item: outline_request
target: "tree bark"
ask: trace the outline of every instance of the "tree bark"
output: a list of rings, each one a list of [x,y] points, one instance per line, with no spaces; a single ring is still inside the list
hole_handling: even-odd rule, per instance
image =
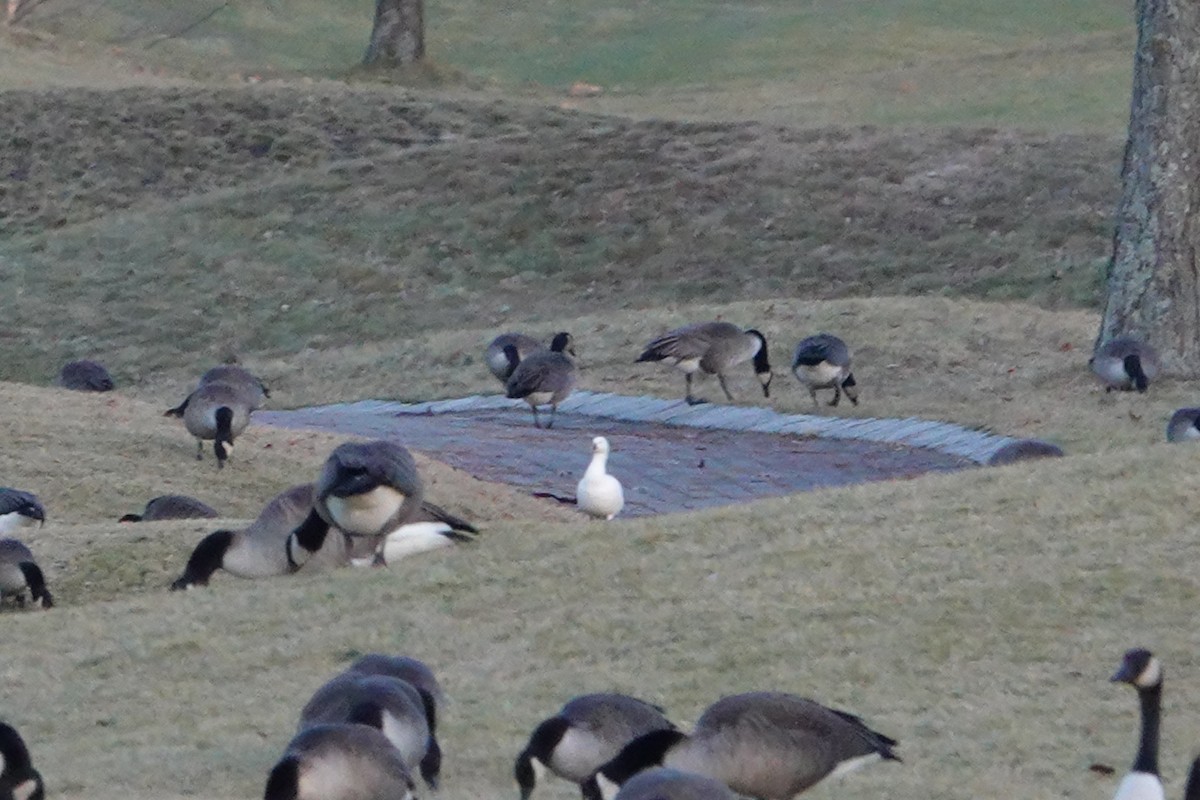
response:
[[[1135,57],[1130,123],[1122,170],[1123,189],[1117,213],[1112,256],[1109,264],[1107,302],[1096,347],[1121,334],[1135,335],[1159,349],[1165,374],[1181,377],[1200,377],[1200,185],[1200,3],[1195,0],[1136,0],[1138,35]]]
[[[364,61],[365,65],[403,66],[419,62],[424,56],[423,0],[376,0],[376,6],[374,24]]]

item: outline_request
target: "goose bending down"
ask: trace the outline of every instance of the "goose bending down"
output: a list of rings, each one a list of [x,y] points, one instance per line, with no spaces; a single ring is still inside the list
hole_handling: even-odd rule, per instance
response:
[[[519,333],[505,333],[496,337],[490,342],[485,351],[485,361],[492,374],[503,383],[506,383],[518,363],[534,353],[545,350],[544,345],[534,337]],[[510,358],[506,351],[509,346],[513,347],[515,352],[515,360]]]
[[[431,724],[431,728],[436,728],[436,705],[445,700],[445,694],[433,670],[419,659],[407,656],[396,656],[379,653],[368,653],[355,660],[345,671],[356,672],[366,675],[384,675],[405,681],[433,698],[435,717]]]
[[[726,375],[734,366],[752,359],[755,373],[762,387],[764,397],[769,397],[769,388],[772,377],[766,339],[762,333],[754,329],[744,330],[728,322],[713,321],[688,325],[668,332],[650,342],[635,363],[664,361],[685,373],[686,383],[686,401],[690,405],[706,402],[693,397],[693,377],[695,373],[715,374],[729,402],[735,402],[726,384]]]
[[[290,574],[303,567],[308,571],[345,565],[349,558],[347,541],[341,535],[326,537],[316,552],[298,552],[292,538],[293,530],[307,518],[313,507],[314,490],[312,484],[301,484],[290,488],[270,501],[257,518],[243,530],[218,530],[205,537],[194,549],[181,576],[171,584],[172,590],[187,589],[194,585],[207,585],[212,575],[220,568],[239,578],[259,578]]]
[[[718,779],[736,793],[766,800],[789,800],[831,774],[845,772],[873,759],[900,760],[893,750],[898,742],[866,726],[858,717],[791,694],[772,692],[754,692],[723,697],[703,712],[691,736],[678,731],[656,731],[629,742],[616,757],[602,766],[584,786],[584,798],[612,800],[618,787],[640,771],[658,764]]]
[[[16,598],[19,605],[24,605],[26,591],[34,603],[44,609],[49,609],[54,605],[53,598],[47,587],[43,572],[36,562],[30,549],[21,541],[11,538],[0,538],[0,599],[11,596]]]
[[[1114,390],[1126,391],[1135,390],[1143,394],[1160,373],[1161,365],[1157,349],[1132,336],[1121,336],[1110,340],[1098,348],[1089,361],[1089,366],[1107,392]]]
[[[573,390],[576,382],[577,367],[572,357],[573,349],[571,335],[562,331],[554,337],[550,349],[535,352],[522,359],[518,356],[516,346],[506,344],[504,352],[509,363],[513,368],[506,382],[506,397],[513,399],[522,399],[531,406],[536,427],[541,427],[538,414],[538,406],[551,405],[551,418],[545,427],[552,428],[558,404],[567,398]]]
[[[608,440],[602,436],[598,436],[593,439],[593,456],[582,479],[578,483],[576,492],[578,508],[593,517],[611,520],[622,510],[624,504],[623,487],[617,478],[607,473],[606,466],[610,448]]]
[[[640,735],[659,730],[674,730],[674,726],[665,716],[660,708],[633,697],[614,693],[597,693],[578,696],[565,704],[557,714],[544,720],[534,729],[526,746],[517,757],[513,772],[521,793],[521,800],[528,800],[538,782],[548,771],[570,782],[582,783],[599,767],[617,754],[626,743]]]
[[[44,525],[46,514],[44,507],[36,495],[26,491],[4,487],[0,487],[0,534],[11,533],[24,528]]]
[[[298,730],[324,723],[352,723],[368,725],[379,730],[401,754],[406,767],[410,772],[419,767],[420,774],[430,788],[437,789],[442,754],[436,738],[436,718],[434,696],[398,678],[347,671],[333,678],[318,689],[302,710]]]
[[[668,768],[656,767],[639,773],[626,782],[615,796],[615,800],[737,800],[736,796],[721,782],[709,777]]]
[[[107,369],[100,363],[89,360],[70,361],[61,368],[58,378],[58,385],[69,390],[91,392],[105,392],[113,390],[115,385],[113,380]]]
[[[1141,711],[1141,729],[1138,748],[1132,767],[1118,786],[1114,800],[1164,800],[1164,792],[1159,771],[1158,761],[1162,690],[1164,673],[1161,663],[1150,651],[1138,648],[1127,651],[1111,681],[1128,683],[1134,687],[1138,694]]]
[[[1200,408],[1182,408],[1175,411],[1167,423],[1166,436],[1168,442],[1182,442],[1200,439]]]
[[[7,723],[0,722],[0,798],[6,800],[44,800],[44,787],[42,777],[34,767],[26,744],[16,729]]]
[[[989,456],[986,463],[990,466],[1000,466],[1016,463],[1021,461],[1045,458],[1063,457],[1065,454],[1061,447],[1053,443],[1038,439],[1019,439],[1004,444]]]
[[[400,753],[384,735],[374,727],[358,724],[321,724],[306,728],[293,738],[279,762],[272,768],[265,787],[264,800],[414,800],[414,783]]]
[[[127,514],[120,518],[119,522],[139,522],[207,518],[215,518],[220,515],[216,510],[196,498],[184,495],[169,494],[155,497],[148,501],[141,514]]]
[[[839,337],[825,332],[802,339],[797,346],[793,359],[792,370],[795,376],[809,391],[814,407],[818,406],[817,389],[833,389],[834,395],[828,406],[837,406],[843,392],[853,405],[858,404],[858,388],[851,369],[851,355],[846,343]]]
[[[354,554],[371,553],[379,564],[387,564],[383,547],[387,535],[413,520],[424,500],[424,485],[418,473],[414,459],[406,448],[389,440],[339,444],[326,460],[316,483],[312,511],[295,530],[294,547],[289,545],[289,552],[300,556],[320,550],[331,527],[348,536]]]

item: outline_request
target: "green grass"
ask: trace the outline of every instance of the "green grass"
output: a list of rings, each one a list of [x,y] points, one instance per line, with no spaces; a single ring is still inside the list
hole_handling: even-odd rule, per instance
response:
[[[620,5],[594,0],[568,3],[552,0],[497,5],[470,0],[447,0],[427,5],[428,52],[446,81],[554,98],[578,80],[605,88],[603,97],[570,102],[599,110],[647,115],[736,119],[750,116],[796,124],[1012,124],[1043,129],[1120,131],[1127,119],[1133,28],[1128,5],[1111,0],[1059,1],[1049,13],[1037,0],[984,5],[963,0],[907,0],[903,2],[794,2],[779,0],[750,4],[689,0]],[[371,25],[371,3],[254,0],[225,6],[206,23],[172,38],[217,4],[115,0],[101,4],[71,0],[37,7],[25,24],[57,42],[83,41],[109,49],[138,69],[218,81],[278,77],[343,78],[359,63]],[[84,68],[76,81],[89,81]]]

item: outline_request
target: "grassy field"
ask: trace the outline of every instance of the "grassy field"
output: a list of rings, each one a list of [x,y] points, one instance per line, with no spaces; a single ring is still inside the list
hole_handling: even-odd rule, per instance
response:
[[[1086,373],[1110,244],[1133,33],[1128,4],[1102,0],[987,5],[947,0],[613,4],[540,0],[515,7],[458,0],[428,4],[432,69],[389,85],[350,71],[366,41],[370,4],[259,1],[227,6],[133,0],[45,0],[18,29],[0,32],[0,280],[0,483],[38,491],[51,520],[27,536],[60,603],[52,612],[0,614],[0,715],[25,731],[54,798],[256,798],[309,693],[359,652],[414,654],[437,669],[452,700],[442,716],[445,800],[516,797],[510,766],[533,726],[575,693],[618,689],[661,703],[685,726],[721,694],[760,688],[794,691],[855,712],[902,742],[903,765],[879,765],[811,791],[812,798],[1087,798],[1110,795],[1118,780],[1088,770],[1096,762],[1125,770],[1136,744],[1134,693],[1106,682],[1126,647],[1151,646],[1168,666],[1163,763],[1169,796],[1178,796],[1200,707],[1190,509],[1194,452],[1161,443],[1168,414],[1195,401],[1190,384],[1163,382],[1145,396],[1104,395]],[[585,389],[680,396],[679,375],[632,360],[647,339],[681,322],[718,317],[763,329],[780,375],[767,402],[746,370],[731,382],[738,397],[791,412],[812,407],[786,369],[796,340],[820,329],[842,334],[854,348],[863,404],[839,415],[935,418],[1063,443],[1071,456],[1052,462],[829,490],[707,512],[598,524],[422,458],[432,498],[483,527],[482,541],[391,567],[249,582],[219,575],[208,590],[168,593],[196,540],[219,525],[241,525],[283,488],[311,477],[337,438],[251,427],[220,474],[163,409],[176,403],[202,368],[236,355],[271,383],[275,408],[369,397],[417,400],[497,390],[481,362],[482,346],[501,329],[575,333]],[[167,490],[196,495],[228,515],[220,521],[119,525],[114,520]],[[119,392],[94,398],[48,388],[62,361],[95,356],[113,368]],[[549,784],[537,796],[574,797],[567,784]],[[575,81],[601,87],[595,96],[572,96]],[[169,36],[214,9],[206,24]]]

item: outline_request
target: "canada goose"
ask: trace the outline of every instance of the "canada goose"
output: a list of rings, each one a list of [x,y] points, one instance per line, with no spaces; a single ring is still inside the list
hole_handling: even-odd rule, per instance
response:
[[[1168,442],[1182,442],[1200,439],[1200,408],[1182,408],[1175,411],[1167,423],[1166,436]]]
[[[762,333],[754,329],[743,330],[737,326],[727,322],[712,321],[688,325],[671,331],[651,341],[635,363],[665,361],[686,374],[686,400],[689,406],[705,402],[694,397],[692,392],[693,376],[698,371],[708,374],[716,374],[727,399],[735,402],[726,384],[726,373],[736,365],[752,359],[755,373],[762,386],[764,397],[769,397],[769,386],[772,378],[766,339]]]
[[[345,671],[356,672],[367,675],[385,675],[405,681],[431,697],[437,702],[445,700],[445,694],[436,676],[430,667],[418,659],[406,656],[395,656],[379,653],[368,653],[355,660]],[[430,726],[436,729],[436,715]]]
[[[348,546],[343,536],[326,537],[315,557],[309,552],[298,553],[292,540],[292,531],[307,518],[313,506],[313,485],[301,484],[290,488],[270,501],[255,521],[243,530],[218,530],[204,537],[191,554],[182,575],[171,586],[172,590],[186,589],[194,585],[207,585],[213,573],[220,568],[239,578],[258,578],[289,574],[303,567],[308,571],[344,565],[348,560]]]
[[[234,440],[248,425],[254,406],[251,390],[220,382],[202,384],[186,400],[183,416],[185,427],[197,440],[197,460],[203,459],[203,445],[205,441],[212,441],[219,469],[223,467],[233,448]]]
[[[0,800],[44,800],[44,787],[42,777],[34,767],[26,744],[15,728],[5,722],[0,722]]]
[[[709,777],[662,767],[655,767],[641,772],[629,779],[615,796],[615,800],[737,800],[736,796],[721,782]]]
[[[105,367],[100,363],[89,360],[70,361],[61,368],[58,378],[58,384],[62,387],[70,390],[90,392],[105,392],[113,390],[115,385],[111,376]]]
[[[575,387],[577,368],[571,355],[573,348],[571,335],[562,331],[555,336],[549,350],[536,351],[522,359],[518,359],[516,346],[505,345],[504,352],[513,369],[506,383],[506,397],[513,399],[523,399],[532,409],[536,427],[541,427],[538,415],[538,406],[551,405],[551,417],[546,427],[552,429],[558,404],[567,398]]]
[[[262,380],[247,370],[237,365],[225,364],[210,368],[200,378],[195,389],[177,406],[164,412],[164,416],[183,417],[195,391],[206,384],[223,383],[238,389],[250,404],[253,411],[261,408],[266,398],[270,397],[270,391]]]
[[[1121,336],[1110,340],[1098,348],[1088,363],[1094,374],[1108,392],[1115,390],[1127,391],[1133,389],[1143,394],[1160,373],[1160,358],[1155,348],[1131,336]]]
[[[1118,669],[1110,681],[1129,683],[1137,690],[1141,708],[1141,729],[1138,750],[1131,769],[1122,780],[1114,796],[1114,800],[1164,800],[1164,791],[1159,772],[1158,759],[1162,691],[1164,671],[1159,660],[1148,650],[1137,648],[1126,652]]]
[[[414,783],[400,753],[385,736],[373,727],[357,724],[322,724],[306,728],[293,738],[282,757],[269,773],[263,800],[413,800]]]
[[[857,405],[858,401],[857,385],[851,370],[851,354],[845,342],[838,337],[825,332],[801,339],[797,347],[793,359],[792,370],[795,376],[809,391],[814,407],[818,406],[817,389],[834,389],[834,395],[828,406],[838,406],[843,391],[852,404]]]
[[[736,793],[767,800],[789,800],[831,774],[840,774],[873,759],[900,760],[892,749],[898,742],[866,726],[858,717],[791,694],[775,692],[754,692],[723,697],[703,712],[690,736],[678,731],[655,731],[633,740],[583,785],[585,799],[612,798],[621,784],[644,769],[659,764],[719,779]]]
[[[441,765],[441,751],[436,738],[434,703],[433,696],[398,678],[347,671],[335,676],[316,691],[301,712],[298,731],[321,723],[353,723],[369,725],[381,731],[402,755],[405,765],[410,771],[419,766],[421,776],[430,787],[436,789]]]
[[[610,449],[608,440],[602,436],[593,437],[593,455],[582,479],[578,482],[576,493],[578,508],[593,517],[611,520],[622,510],[624,504],[623,487],[617,478],[607,473],[606,468],[607,459]]]
[[[541,722],[534,730],[526,746],[516,758],[514,773],[523,800],[528,800],[538,782],[548,771],[570,782],[582,783],[600,766],[616,755],[627,742],[643,734],[658,730],[674,730],[674,726],[657,707],[631,696],[613,693],[598,693],[579,696],[567,702],[557,714]]]
[[[47,610],[54,605],[52,596],[47,587],[43,573],[29,548],[19,540],[10,538],[0,538],[0,600],[9,595],[16,597],[18,604],[23,606],[25,602],[25,592],[28,591],[32,601]]]
[[[1011,464],[1021,461],[1054,457],[1061,457],[1065,455],[1061,447],[1050,442],[1037,439],[1021,439],[1007,443],[999,448],[988,457],[987,462],[988,466],[999,466]]]
[[[383,542],[381,553],[383,563],[391,564],[409,556],[456,544],[469,544],[475,541],[478,529],[463,519],[451,514],[441,507],[427,501],[420,505],[409,521],[387,534]],[[357,559],[370,558],[374,564],[374,555],[363,551],[362,541],[352,542],[358,546],[352,555]]]
[[[490,371],[501,383],[506,383],[517,363],[533,353],[544,350],[545,346],[535,338],[519,333],[506,333],[498,336],[490,342],[485,352],[485,360]],[[515,349],[516,362],[511,361],[504,349],[510,345]]]
[[[295,547],[289,546],[289,551],[299,555],[319,551],[331,526],[348,535],[353,552],[357,555],[365,551],[375,554],[378,563],[387,564],[382,547],[388,534],[411,521],[423,503],[424,487],[411,454],[402,446],[391,441],[377,440],[363,443],[355,442],[340,444],[326,460],[316,484],[312,511],[296,529],[294,539]]]
[[[20,529],[44,524],[46,514],[42,504],[35,494],[21,490],[4,487],[0,487],[0,534],[15,532]]]
[[[127,514],[120,518],[119,522],[143,522],[203,518],[215,518],[220,515],[216,510],[199,500],[185,495],[168,494],[156,497],[147,502],[142,514]]]

